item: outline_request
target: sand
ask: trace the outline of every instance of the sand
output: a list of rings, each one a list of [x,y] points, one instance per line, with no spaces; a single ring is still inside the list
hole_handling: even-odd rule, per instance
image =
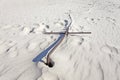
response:
[[[1,0],[0,3],[0,80],[120,80],[120,0],[50,0]],[[44,50],[52,43],[57,39],[59,35],[46,35],[41,32],[46,31],[62,31],[65,25],[64,20],[68,20],[68,14],[70,14],[73,20],[69,31],[87,31],[92,32],[92,34],[70,35],[63,40],[63,41],[51,55],[51,59],[55,62],[53,67],[49,67],[44,64],[40,62],[36,63],[32,62],[33,58],[35,58],[38,54]],[[46,60],[46,58],[43,59]]]

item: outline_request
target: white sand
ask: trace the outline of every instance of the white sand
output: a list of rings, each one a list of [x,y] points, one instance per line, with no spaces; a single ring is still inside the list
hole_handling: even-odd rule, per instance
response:
[[[120,80],[120,0],[0,0],[0,80]],[[58,35],[48,35],[42,34],[42,31],[62,31],[65,19],[68,19],[68,12],[73,20],[72,24],[69,31],[91,31],[93,34],[87,35],[67,36],[63,41],[50,57],[56,64],[51,68],[50,68],[42,63],[41,62],[37,63],[32,62],[32,59],[41,52],[47,47],[56,39],[57,39]],[[49,29],[45,27],[48,25]]]

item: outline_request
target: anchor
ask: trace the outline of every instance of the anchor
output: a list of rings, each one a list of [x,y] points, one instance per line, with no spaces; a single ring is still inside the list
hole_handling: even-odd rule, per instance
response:
[[[70,21],[69,25],[68,22],[69,21],[65,20],[66,25],[65,23],[64,31],[60,32],[43,32],[43,34],[49,34],[47,35],[52,34],[59,35],[58,39],[47,48],[38,55],[33,59],[33,62],[40,62],[38,61],[42,62],[50,67],[53,67],[54,62],[52,60],[50,57],[50,56],[54,51],[61,43],[64,39],[66,37],[70,34],[75,34],[73,35],[80,34],[91,34],[91,32],[69,32],[69,29],[72,23],[72,19],[70,14],[68,15],[69,17]],[[47,57],[46,62],[42,60],[46,55]]]

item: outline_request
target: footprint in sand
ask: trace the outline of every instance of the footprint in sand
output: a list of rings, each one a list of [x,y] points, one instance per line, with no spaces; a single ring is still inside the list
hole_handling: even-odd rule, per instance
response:
[[[11,57],[17,57],[18,55],[17,47],[15,46],[11,48],[10,49],[8,52],[9,53],[8,56]]]
[[[49,26],[44,24],[45,23],[40,23],[39,26],[34,29],[34,31],[36,34],[41,33],[45,31],[49,31]]]
[[[8,53],[8,56],[11,57],[16,57],[18,54],[16,44],[16,42],[12,41],[7,41],[1,45],[0,48],[1,50],[0,51],[1,55],[3,53]]]
[[[32,51],[38,49],[40,49],[40,45],[44,42],[45,42],[45,39],[35,38],[36,39],[32,39],[29,43],[28,41],[27,47],[26,47],[28,51]]]
[[[7,52],[11,49],[9,48],[12,48],[16,43],[12,41],[4,41],[0,46],[0,54],[2,54]]]
[[[71,37],[74,38],[70,40],[70,43],[75,46],[81,46],[84,41],[84,38],[80,37],[82,38],[75,37]]]
[[[21,32],[20,35],[28,35],[30,31],[30,28],[28,27],[23,27]]]
[[[34,42],[30,43],[29,43],[27,48],[29,51],[33,51],[38,45],[38,43]]]
[[[0,45],[0,54],[1,54],[5,53],[8,48],[8,46],[4,44]]]
[[[114,54],[118,54],[119,53],[117,48],[106,44],[107,45],[103,45],[100,49],[103,53]]]

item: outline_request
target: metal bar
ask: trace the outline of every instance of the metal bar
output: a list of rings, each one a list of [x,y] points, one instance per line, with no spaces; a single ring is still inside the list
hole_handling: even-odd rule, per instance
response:
[[[91,34],[91,32],[68,32],[68,34]],[[65,32],[44,32],[44,34],[65,34]]]
[[[68,34],[91,34],[91,32],[68,32]]]
[[[65,32],[44,32],[44,34],[65,34]]]
[[[39,62],[39,61],[43,62],[42,58],[46,56],[49,52],[50,50],[50,52],[54,50],[52,50],[56,45],[57,44],[61,41],[62,37],[63,39],[65,34],[61,34],[55,42],[53,43],[47,48],[38,55],[33,59],[33,62]]]
[[[65,34],[61,34],[62,38],[61,36],[61,40],[60,38],[59,40],[56,44],[52,49],[52,51],[51,49],[47,56],[47,63],[45,64],[49,64],[50,62],[50,56],[60,44],[63,40],[65,36]]]

